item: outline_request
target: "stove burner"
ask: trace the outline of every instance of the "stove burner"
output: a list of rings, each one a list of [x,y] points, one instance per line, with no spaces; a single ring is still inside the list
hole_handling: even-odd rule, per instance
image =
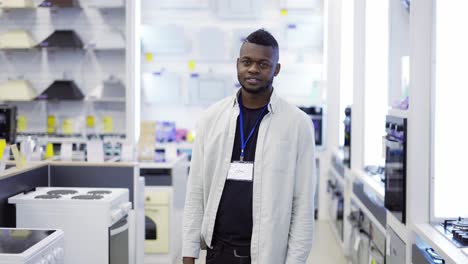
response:
[[[103,196],[99,195],[80,195],[76,196],[73,196],[72,199],[87,200],[99,200],[104,198]]]
[[[462,221],[457,221],[453,223],[453,227],[459,229],[459,230],[468,231],[468,220],[460,220]]]
[[[468,247],[468,219],[459,218],[456,220],[446,220],[441,224],[442,230],[444,234],[445,235],[452,240],[453,243],[458,247]]]
[[[62,189],[64,190],[56,190],[48,191],[47,194],[54,195],[68,195],[75,194],[78,192],[74,190],[68,190]]]
[[[57,194],[48,194],[44,195],[40,195],[33,197],[36,199],[57,199],[61,198],[61,196]]]
[[[95,195],[111,194],[112,193],[111,191],[103,190],[99,190],[95,191],[89,191],[88,194]]]

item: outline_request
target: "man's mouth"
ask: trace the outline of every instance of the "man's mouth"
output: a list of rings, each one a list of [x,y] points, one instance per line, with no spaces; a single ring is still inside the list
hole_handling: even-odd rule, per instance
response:
[[[261,81],[259,79],[253,78],[245,78],[245,80],[248,84],[252,85],[256,85],[260,83]]]

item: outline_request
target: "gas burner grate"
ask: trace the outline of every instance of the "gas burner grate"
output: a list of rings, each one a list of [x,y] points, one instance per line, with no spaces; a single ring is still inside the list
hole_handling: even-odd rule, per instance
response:
[[[99,195],[80,195],[76,196],[73,196],[72,199],[81,200],[99,200],[104,198],[103,196]]]
[[[65,189],[61,190],[56,190],[48,191],[47,194],[52,195],[69,195],[78,193],[77,191],[73,190],[68,190]]]
[[[89,191],[88,194],[95,195],[111,194],[113,192],[106,190],[97,190],[95,191]]]
[[[61,195],[55,194],[48,194],[44,195],[40,195],[33,197],[36,199],[57,199],[61,198]]]

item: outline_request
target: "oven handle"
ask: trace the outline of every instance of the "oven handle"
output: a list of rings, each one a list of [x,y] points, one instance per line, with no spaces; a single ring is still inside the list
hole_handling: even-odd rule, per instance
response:
[[[110,235],[113,236],[117,235],[118,234],[127,230],[128,230],[129,226],[128,220],[127,220],[125,216],[124,220],[125,222],[126,223],[114,229],[111,229],[110,231]]]

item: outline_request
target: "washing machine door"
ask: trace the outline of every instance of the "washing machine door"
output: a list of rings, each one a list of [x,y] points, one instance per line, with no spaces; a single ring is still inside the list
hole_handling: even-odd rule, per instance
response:
[[[157,240],[157,225],[155,221],[149,217],[147,216],[145,216],[145,240]]]
[[[369,264],[370,259],[369,258],[370,244],[370,240],[369,236],[365,232],[361,231],[359,235],[360,239],[360,241],[357,254],[358,254],[357,259],[357,264]]]

